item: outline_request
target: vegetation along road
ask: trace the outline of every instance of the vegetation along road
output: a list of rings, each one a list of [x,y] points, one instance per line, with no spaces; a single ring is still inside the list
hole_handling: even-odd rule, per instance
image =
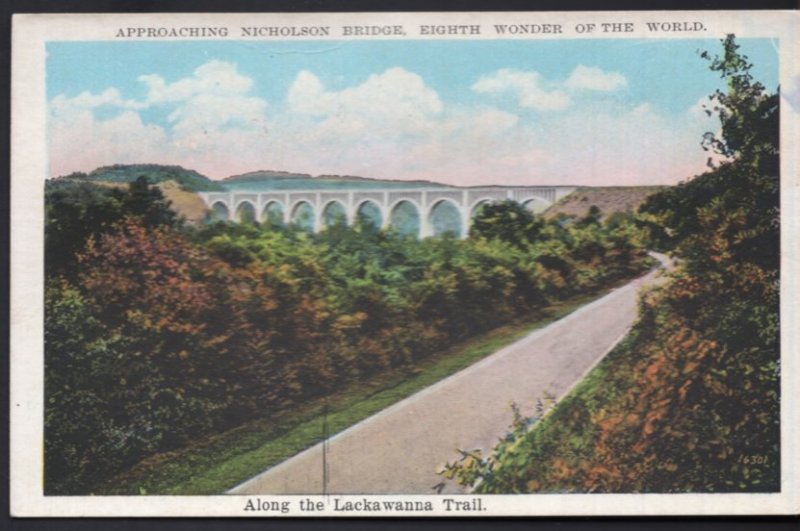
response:
[[[512,417],[510,405],[516,403],[523,415],[531,415],[538,400],[547,396],[562,397],[629,331],[637,316],[637,293],[641,287],[654,282],[659,272],[655,271],[631,282],[560,320],[533,333],[476,364],[392,406],[328,440],[313,447],[249,480],[229,492],[238,494],[403,493],[431,494],[440,479],[435,470],[458,457],[457,448],[468,450],[481,448],[485,453],[508,428]],[[666,266],[667,257],[653,253]]]

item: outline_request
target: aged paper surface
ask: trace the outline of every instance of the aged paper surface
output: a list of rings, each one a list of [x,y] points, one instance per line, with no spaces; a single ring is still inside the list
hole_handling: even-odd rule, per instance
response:
[[[12,119],[11,507],[14,516],[400,516],[792,514],[798,512],[798,284],[798,117],[800,113],[800,44],[797,12],[701,12],[57,15],[17,15],[13,24]],[[604,382],[630,331],[648,304],[639,294],[667,281],[645,267],[679,268],[705,258],[640,251],[623,275],[606,272],[621,242],[653,218],[610,215],[633,187],[652,193],[709,171],[728,180],[774,178],[780,165],[780,255],[769,225],[746,225],[757,189],[744,187],[725,214],[697,188],[699,225],[708,230],[707,263],[729,263],[736,276],[728,304],[693,314],[672,337],[677,346],[642,369],[627,405],[592,406],[592,382]],[[484,335],[510,322],[521,306],[559,302],[566,289],[574,311],[447,369],[416,358],[420,351],[467,349],[454,339]],[[534,212],[529,228],[464,250],[458,245],[493,231],[485,213],[498,204]],[[557,456],[537,454],[536,419],[547,413],[572,447]],[[756,284],[777,298],[778,280],[763,276],[780,271],[780,327],[765,300],[735,298]],[[707,405],[702,393],[715,397],[705,432],[682,422]],[[390,244],[395,252],[356,280],[352,274]],[[751,343],[739,375],[729,377],[726,363]],[[760,427],[776,436],[773,449],[750,446]],[[418,260],[419,279],[398,266],[396,252]],[[703,336],[700,323],[725,328],[728,348],[715,336]],[[677,301],[681,290],[703,289],[684,277],[668,288]],[[185,219],[180,227],[163,209],[163,194]],[[737,334],[737,318],[759,323],[758,332]],[[574,242],[603,233],[601,252]],[[780,112],[780,154],[768,135]],[[753,335],[781,345],[773,360]],[[540,279],[527,292],[518,291],[522,273]],[[583,432],[566,433],[581,410],[586,416]],[[336,245],[357,249],[349,258],[335,253]],[[579,306],[581,285],[595,294]],[[637,363],[636,353],[612,372]],[[663,367],[682,359],[674,375]]]

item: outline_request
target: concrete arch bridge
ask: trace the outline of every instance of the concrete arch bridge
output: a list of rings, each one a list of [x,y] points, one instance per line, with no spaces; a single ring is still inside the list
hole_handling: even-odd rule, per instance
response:
[[[336,223],[354,224],[358,221],[382,229],[391,228],[401,233],[423,238],[449,233],[461,238],[467,235],[473,218],[483,205],[513,199],[537,214],[573,191],[574,187],[559,186],[495,187],[449,188],[421,188],[306,190],[206,192],[198,193],[209,209],[213,219],[247,222],[257,221],[283,225],[296,225],[308,231],[318,232]]]

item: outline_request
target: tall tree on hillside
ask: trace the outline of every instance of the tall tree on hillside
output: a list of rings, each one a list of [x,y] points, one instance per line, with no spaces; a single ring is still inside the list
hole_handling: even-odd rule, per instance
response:
[[[705,107],[706,114],[718,116],[720,125],[719,132],[706,132],[701,143],[705,150],[722,157],[724,161],[716,163],[709,157],[709,164],[714,170],[689,180],[652,196],[640,208],[641,213],[657,215],[660,228],[652,224],[657,245],[673,247],[702,231],[699,214],[713,202],[720,202],[730,209],[745,209],[749,234],[740,236],[749,241],[749,247],[739,246],[739,251],[747,253],[746,260],[757,260],[767,268],[778,269],[779,185],[779,93],[769,93],[762,83],[755,81],[751,72],[752,66],[746,55],[742,55],[733,35],[729,35],[723,41],[723,55],[712,56],[709,52],[702,52],[700,56],[709,61],[711,70],[719,73],[726,83],[727,91],[717,90],[709,96],[709,102]]]
[[[737,160],[741,163],[755,166],[761,172],[775,178],[778,174],[779,118],[779,92],[770,94],[760,82],[754,81],[751,71],[753,65],[746,56],[739,53],[740,46],[736,44],[734,35],[728,35],[723,41],[723,55],[713,57],[706,51],[700,55],[711,62],[710,69],[719,73],[727,84],[727,91],[716,90],[709,98],[711,103],[705,106],[707,115],[717,114],[720,120],[721,130],[719,135],[710,132],[705,134],[702,143],[703,147],[727,158]]]
[[[171,210],[171,202],[165,198],[160,189],[151,183],[147,176],[142,175],[129,184],[124,203],[127,211],[131,215],[140,217],[144,225],[149,227],[170,226],[176,224],[176,217],[175,212]]]

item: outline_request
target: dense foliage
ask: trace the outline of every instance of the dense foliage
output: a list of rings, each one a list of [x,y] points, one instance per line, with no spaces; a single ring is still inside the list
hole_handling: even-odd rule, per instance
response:
[[[465,338],[535,312],[546,304],[639,272],[645,260],[637,228],[626,218],[606,225],[591,217],[571,224],[537,221],[537,231],[519,242],[477,233],[467,241],[447,237],[418,240],[393,233],[336,225],[316,236],[295,228],[223,223],[181,228],[164,211],[166,205],[158,190],[141,180],[126,191],[58,184],[48,186],[46,320],[46,491],[52,494],[89,492],[107,478],[146,457],[186,445],[194,439],[236,426],[255,417],[264,418],[383,372],[408,370],[416,361]],[[506,205],[490,211],[506,220]],[[140,197],[147,197],[150,208],[139,208]],[[478,226],[488,227],[489,219],[479,219]]]
[[[45,260],[48,276],[63,274],[70,278],[76,273],[77,265],[76,255],[85,245],[87,238],[97,236],[110,230],[126,216],[136,216],[145,227],[174,226],[178,219],[159,190],[151,186],[148,177],[141,175],[131,183],[127,189],[99,186],[86,182],[59,179],[47,181],[45,185]]]
[[[446,470],[445,475],[471,485],[481,480],[476,490],[484,492],[772,492],[780,490],[780,427],[779,422],[780,360],[779,327],[778,97],[752,81],[748,59],[740,54],[732,36],[723,41],[724,56],[713,58],[703,55],[728,83],[728,92],[712,95],[710,111],[720,116],[722,136],[706,135],[703,145],[728,159],[707,173],[653,196],[641,207],[641,219],[653,230],[654,242],[672,249],[679,262],[664,285],[643,297],[639,321],[632,334],[579,389],[532,430],[524,419],[516,419],[514,432],[488,456],[469,454]]]

